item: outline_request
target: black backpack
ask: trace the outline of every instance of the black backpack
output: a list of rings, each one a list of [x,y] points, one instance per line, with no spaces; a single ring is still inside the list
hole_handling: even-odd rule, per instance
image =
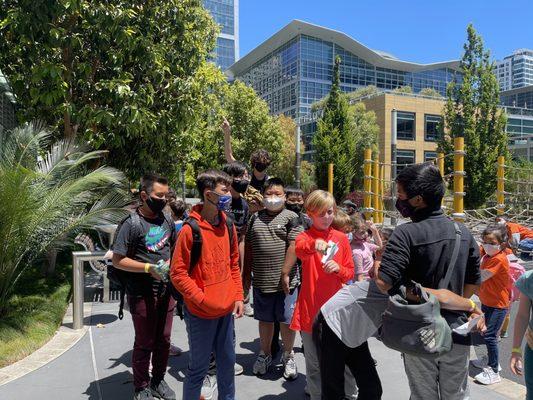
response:
[[[188,273],[191,274],[198,263],[201,255],[202,245],[202,239],[201,230],[196,219],[189,218],[184,221],[183,225],[189,225],[191,228],[193,240],[193,244],[191,250],[189,268]],[[176,308],[178,316],[182,319],[184,318],[183,313],[183,307],[184,303],[182,294],[177,290],[170,281],[170,288],[171,294],[176,301]],[[229,236],[230,250],[232,245],[234,236],[233,225],[234,227],[234,221],[230,216],[226,215],[226,225]],[[179,232],[183,231],[183,229]]]
[[[118,316],[119,320],[123,319],[123,312],[126,289],[129,281],[133,273],[117,268],[110,263],[107,267],[107,278],[120,290],[120,302]],[[136,249],[142,234],[142,226],[139,213],[136,209],[123,219],[119,224],[115,232],[114,240],[115,240],[122,226],[126,220],[131,219],[131,224],[132,234],[135,240],[129,245],[126,256],[130,258],[134,259]],[[164,212],[163,215],[166,222],[170,226],[171,232],[170,240],[171,256],[176,240],[177,236],[174,222],[169,213]]]

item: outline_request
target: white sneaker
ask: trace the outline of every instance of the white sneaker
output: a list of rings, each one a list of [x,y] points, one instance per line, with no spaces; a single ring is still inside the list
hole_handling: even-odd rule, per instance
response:
[[[254,316],[254,312],[253,308],[250,303],[246,303],[245,305],[244,303],[244,315],[249,316],[247,317],[252,317]]]
[[[297,367],[294,358],[294,353],[292,350],[289,354],[284,352],[282,356],[282,362],[284,367],[284,371],[283,375],[285,379],[289,380],[293,380],[297,378],[298,374]]]
[[[237,363],[235,363],[234,366],[234,375],[237,376],[243,374],[244,368],[243,370],[243,366]]]
[[[260,375],[258,376],[264,375],[266,374],[269,368],[272,363],[272,358],[270,355],[266,355],[262,352],[261,352],[253,366],[253,371],[254,375]]]
[[[212,400],[214,396],[214,393],[217,387],[217,380],[216,375],[210,375],[208,373],[204,379],[201,389],[201,397],[199,398],[206,400]]]
[[[501,378],[499,373],[493,371],[493,369],[489,367],[487,367],[483,369],[483,370],[480,374],[476,375],[474,379],[478,382],[485,385],[489,385],[501,382]]]
[[[171,343],[170,346],[169,355],[172,356],[180,356],[182,353],[183,352],[182,349],[175,345]]]
[[[485,355],[480,358],[473,360],[470,361],[473,366],[479,369],[486,369],[484,368],[488,367],[488,356]],[[498,371],[499,373],[502,369],[501,365],[499,363],[498,365]]]

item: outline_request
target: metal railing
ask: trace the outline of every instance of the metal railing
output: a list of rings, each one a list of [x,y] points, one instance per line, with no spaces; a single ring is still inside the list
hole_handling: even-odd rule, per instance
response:
[[[84,325],[84,268],[84,263],[90,261],[103,259],[106,253],[105,251],[76,251],[72,253],[73,277],[73,329],[75,330],[82,329]],[[109,300],[109,280],[104,276],[104,302],[107,292],[107,300]]]

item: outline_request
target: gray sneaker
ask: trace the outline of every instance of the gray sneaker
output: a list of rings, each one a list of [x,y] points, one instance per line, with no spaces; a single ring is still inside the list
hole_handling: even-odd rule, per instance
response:
[[[155,400],[150,389],[151,388],[144,388],[143,390],[137,391],[134,394],[133,400]]]
[[[243,370],[243,366],[237,363],[235,363],[234,366],[234,375],[237,376],[243,374],[244,368]]]
[[[244,315],[248,316],[249,317],[253,317],[254,315],[254,311],[252,305],[250,303],[246,303],[245,305],[244,303]]]
[[[272,357],[261,352],[253,366],[253,372],[254,374],[259,376],[264,375],[266,374],[269,368],[272,363]]]
[[[204,400],[212,400],[214,397],[214,393],[217,387],[217,380],[216,375],[209,375],[208,373],[204,379],[201,390],[201,396],[200,398]]]
[[[151,393],[154,398],[156,398],[166,400],[176,400],[176,396],[175,393],[168,385],[164,380],[162,380],[157,384],[151,384],[150,387]]]
[[[297,367],[294,358],[294,352],[292,351],[288,354],[284,353],[282,356],[282,362],[284,367],[284,371],[283,375],[285,379],[289,380],[293,380],[297,378],[298,374]]]

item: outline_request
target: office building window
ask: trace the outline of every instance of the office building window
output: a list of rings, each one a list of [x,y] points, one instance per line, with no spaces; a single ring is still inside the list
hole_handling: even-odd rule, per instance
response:
[[[415,140],[415,113],[405,112],[397,112],[397,140]]]
[[[424,162],[427,162],[435,160],[437,157],[437,152],[431,151],[425,151],[424,154]]]
[[[425,140],[433,142],[437,140],[439,135],[439,126],[442,121],[442,117],[437,115],[425,115]]]
[[[398,150],[397,153],[397,173],[401,172],[405,167],[411,164],[415,164],[415,151],[413,150]]]

